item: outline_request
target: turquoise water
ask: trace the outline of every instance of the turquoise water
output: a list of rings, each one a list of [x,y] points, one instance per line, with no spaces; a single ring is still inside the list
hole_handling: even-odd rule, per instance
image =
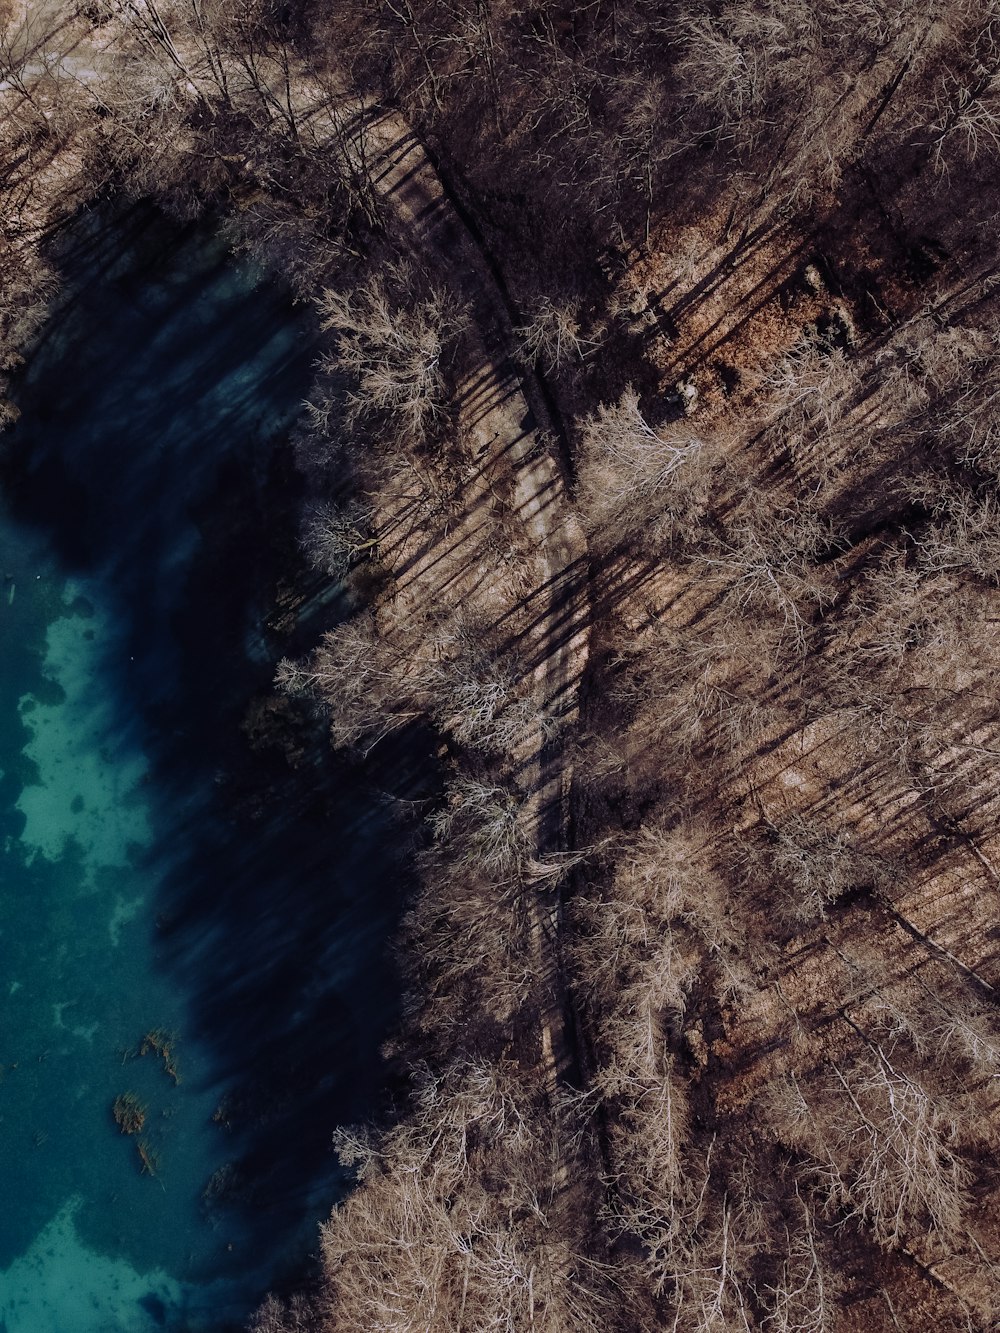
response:
[[[281,443],[305,391],[312,353],[307,325],[285,296],[200,231],[176,232],[142,211],[111,223],[93,218],[78,227],[64,257],[71,293],[30,358],[16,395],[24,417],[0,443],[0,1272],[1,1333],[132,1333],[238,1327],[266,1288],[301,1263],[340,1183],[329,1143],[333,1124],[366,1113],[380,1084],[378,1045],[391,1017],[395,982],[383,953],[401,892],[388,821],[358,781],[313,741],[309,718],[285,717],[300,751],[293,767],[276,746],[252,746],[242,723],[253,700],[265,711],[274,659],[291,646],[265,624],[273,592],[294,554],[295,480]],[[122,1134],[112,1108],[127,1093],[141,1106],[141,1130]]]

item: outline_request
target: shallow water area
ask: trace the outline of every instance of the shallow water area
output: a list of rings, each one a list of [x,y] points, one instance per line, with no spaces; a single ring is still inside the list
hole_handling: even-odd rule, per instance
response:
[[[312,355],[309,326],[285,295],[202,230],[180,231],[141,209],[124,219],[85,218],[66,247],[67,295],[31,356],[14,395],[24,416],[0,444],[0,1191],[0,1330],[9,1333],[133,1333],[239,1327],[269,1284],[305,1256],[341,1181],[329,1144],[332,1125],[365,1114],[382,1076],[376,1049],[392,1014],[395,986],[383,949],[398,908],[400,876],[385,815],[320,746],[292,767],[278,745],[251,745],[245,718],[267,713],[272,662],[286,648],[265,624],[275,589],[294,557],[295,481],[282,440],[300,407]],[[277,711],[278,728],[302,723]]]

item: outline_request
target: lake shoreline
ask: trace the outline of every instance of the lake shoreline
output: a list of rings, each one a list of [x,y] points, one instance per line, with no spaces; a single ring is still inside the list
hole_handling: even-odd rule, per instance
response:
[[[42,670],[19,714],[35,739],[34,767],[24,768],[15,837],[33,839],[19,875],[33,874],[74,934],[52,966],[67,1031],[46,1061],[75,1068],[78,1042],[92,1042],[101,1076],[84,1095],[85,1126],[124,1199],[100,1186],[104,1214],[135,1228],[150,1209],[171,1254],[171,1216],[191,1235],[209,1223],[193,1272],[231,1271],[249,1286],[245,1317],[273,1280],[294,1283],[315,1242],[315,1229],[345,1182],[329,1142],[336,1122],[373,1114],[389,1079],[376,1049],[391,1026],[393,973],[385,952],[405,880],[385,836],[381,797],[361,790],[353,768],[333,759],[313,711],[274,702],[270,676],[282,647],[337,611],[336,601],[314,598],[312,620],[277,632],[266,623],[286,616],[305,568],[296,544],[300,482],[285,438],[309,374],[305,363],[288,395],[288,353],[272,311],[294,309],[271,281],[242,272],[204,226],[176,229],[137,208],[128,214],[127,246],[117,250],[113,225],[77,247],[92,276],[68,287],[14,382],[23,418],[0,446],[0,478],[8,511],[34,552],[10,581],[10,615],[35,616],[19,671]],[[36,1133],[45,1186],[35,1200],[64,1198],[34,1250],[17,1241],[8,1273],[9,1331],[32,1330],[31,1282],[43,1329],[62,1272],[74,1267],[77,1242],[110,1254],[125,1252],[93,1211],[97,1198],[79,1167],[81,1149],[42,1118]],[[129,952],[132,975],[104,957],[87,913],[108,900],[113,938]],[[154,1119],[133,1136],[117,1133],[111,1102],[131,1092]],[[164,1056],[136,1054],[150,1032],[176,1030],[176,1081]],[[115,998],[114,1042],[85,1015],[107,1012],[118,974],[130,994]],[[147,1316],[171,1319],[170,1284],[150,1287]],[[74,955],[86,948],[87,999],[72,999]],[[14,1069],[0,1095],[24,1086],[25,1064],[11,1047]],[[142,1272],[159,1241],[126,1244]],[[127,1305],[145,1297],[123,1270],[116,1280]],[[25,1048],[43,1017],[36,1005],[22,1022]],[[96,300],[108,349],[94,336]],[[119,843],[110,841],[112,824],[127,817]],[[112,346],[124,335],[133,367]],[[32,984],[26,979],[13,998],[22,1006]],[[179,1188],[189,1193],[180,1213],[171,1199]],[[185,1003],[155,1001],[173,989]],[[330,845],[341,845],[330,879]],[[191,1143],[180,1152],[179,1125]]]

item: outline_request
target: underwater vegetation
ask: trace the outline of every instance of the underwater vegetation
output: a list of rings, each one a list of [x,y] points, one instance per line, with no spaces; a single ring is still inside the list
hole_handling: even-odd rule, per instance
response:
[[[162,1062],[164,1071],[176,1086],[180,1084],[181,1078],[175,1058],[176,1036],[161,1029],[153,1029],[144,1034],[138,1049],[139,1058],[149,1053],[157,1056]]]
[[[116,1097],[112,1107],[113,1117],[122,1134],[129,1135],[134,1135],[141,1132],[146,1122],[148,1109],[135,1092],[126,1092]]]

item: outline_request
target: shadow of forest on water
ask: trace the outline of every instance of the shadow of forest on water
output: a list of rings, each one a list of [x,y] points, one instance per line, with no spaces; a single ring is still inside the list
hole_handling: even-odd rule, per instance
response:
[[[333,1127],[373,1113],[387,1077],[378,1050],[397,1012],[399,983],[387,949],[407,886],[402,851],[410,836],[363,772],[330,752],[321,723],[296,704],[268,704],[275,660],[290,647],[265,625],[277,587],[302,569],[296,538],[301,485],[284,441],[307,389],[316,342],[309,318],[282,289],[235,261],[218,238],[200,227],[181,228],[138,206],[124,216],[86,215],[60,244],[67,291],[14,385],[22,422],[0,443],[0,483],[14,519],[40,533],[64,572],[100,586],[117,627],[100,656],[101,688],[114,703],[116,726],[136,738],[148,765],[142,787],[152,809],[152,840],[133,854],[133,864],[152,887],[149,925],[158,970],[186,1001],[190,1038],[205,1052],[193,1062],[192,1091],[214,1106],[221,1165],[208,1187],[206,1226],[228,1240],[193,1263],[185,1278],[236,1277],[255,1300],[277,1254],[297,1263],[342,1184],[330,1144]],[[244,719],[255,700],[259,716],[283,729],[283,744],[252,744]],[[333,598],[307,630],[316,637],[345,609]],[[417,757],[402,781],[427,784],[431,766]],[[141,1256],[155,1261],[155,1242]]]

